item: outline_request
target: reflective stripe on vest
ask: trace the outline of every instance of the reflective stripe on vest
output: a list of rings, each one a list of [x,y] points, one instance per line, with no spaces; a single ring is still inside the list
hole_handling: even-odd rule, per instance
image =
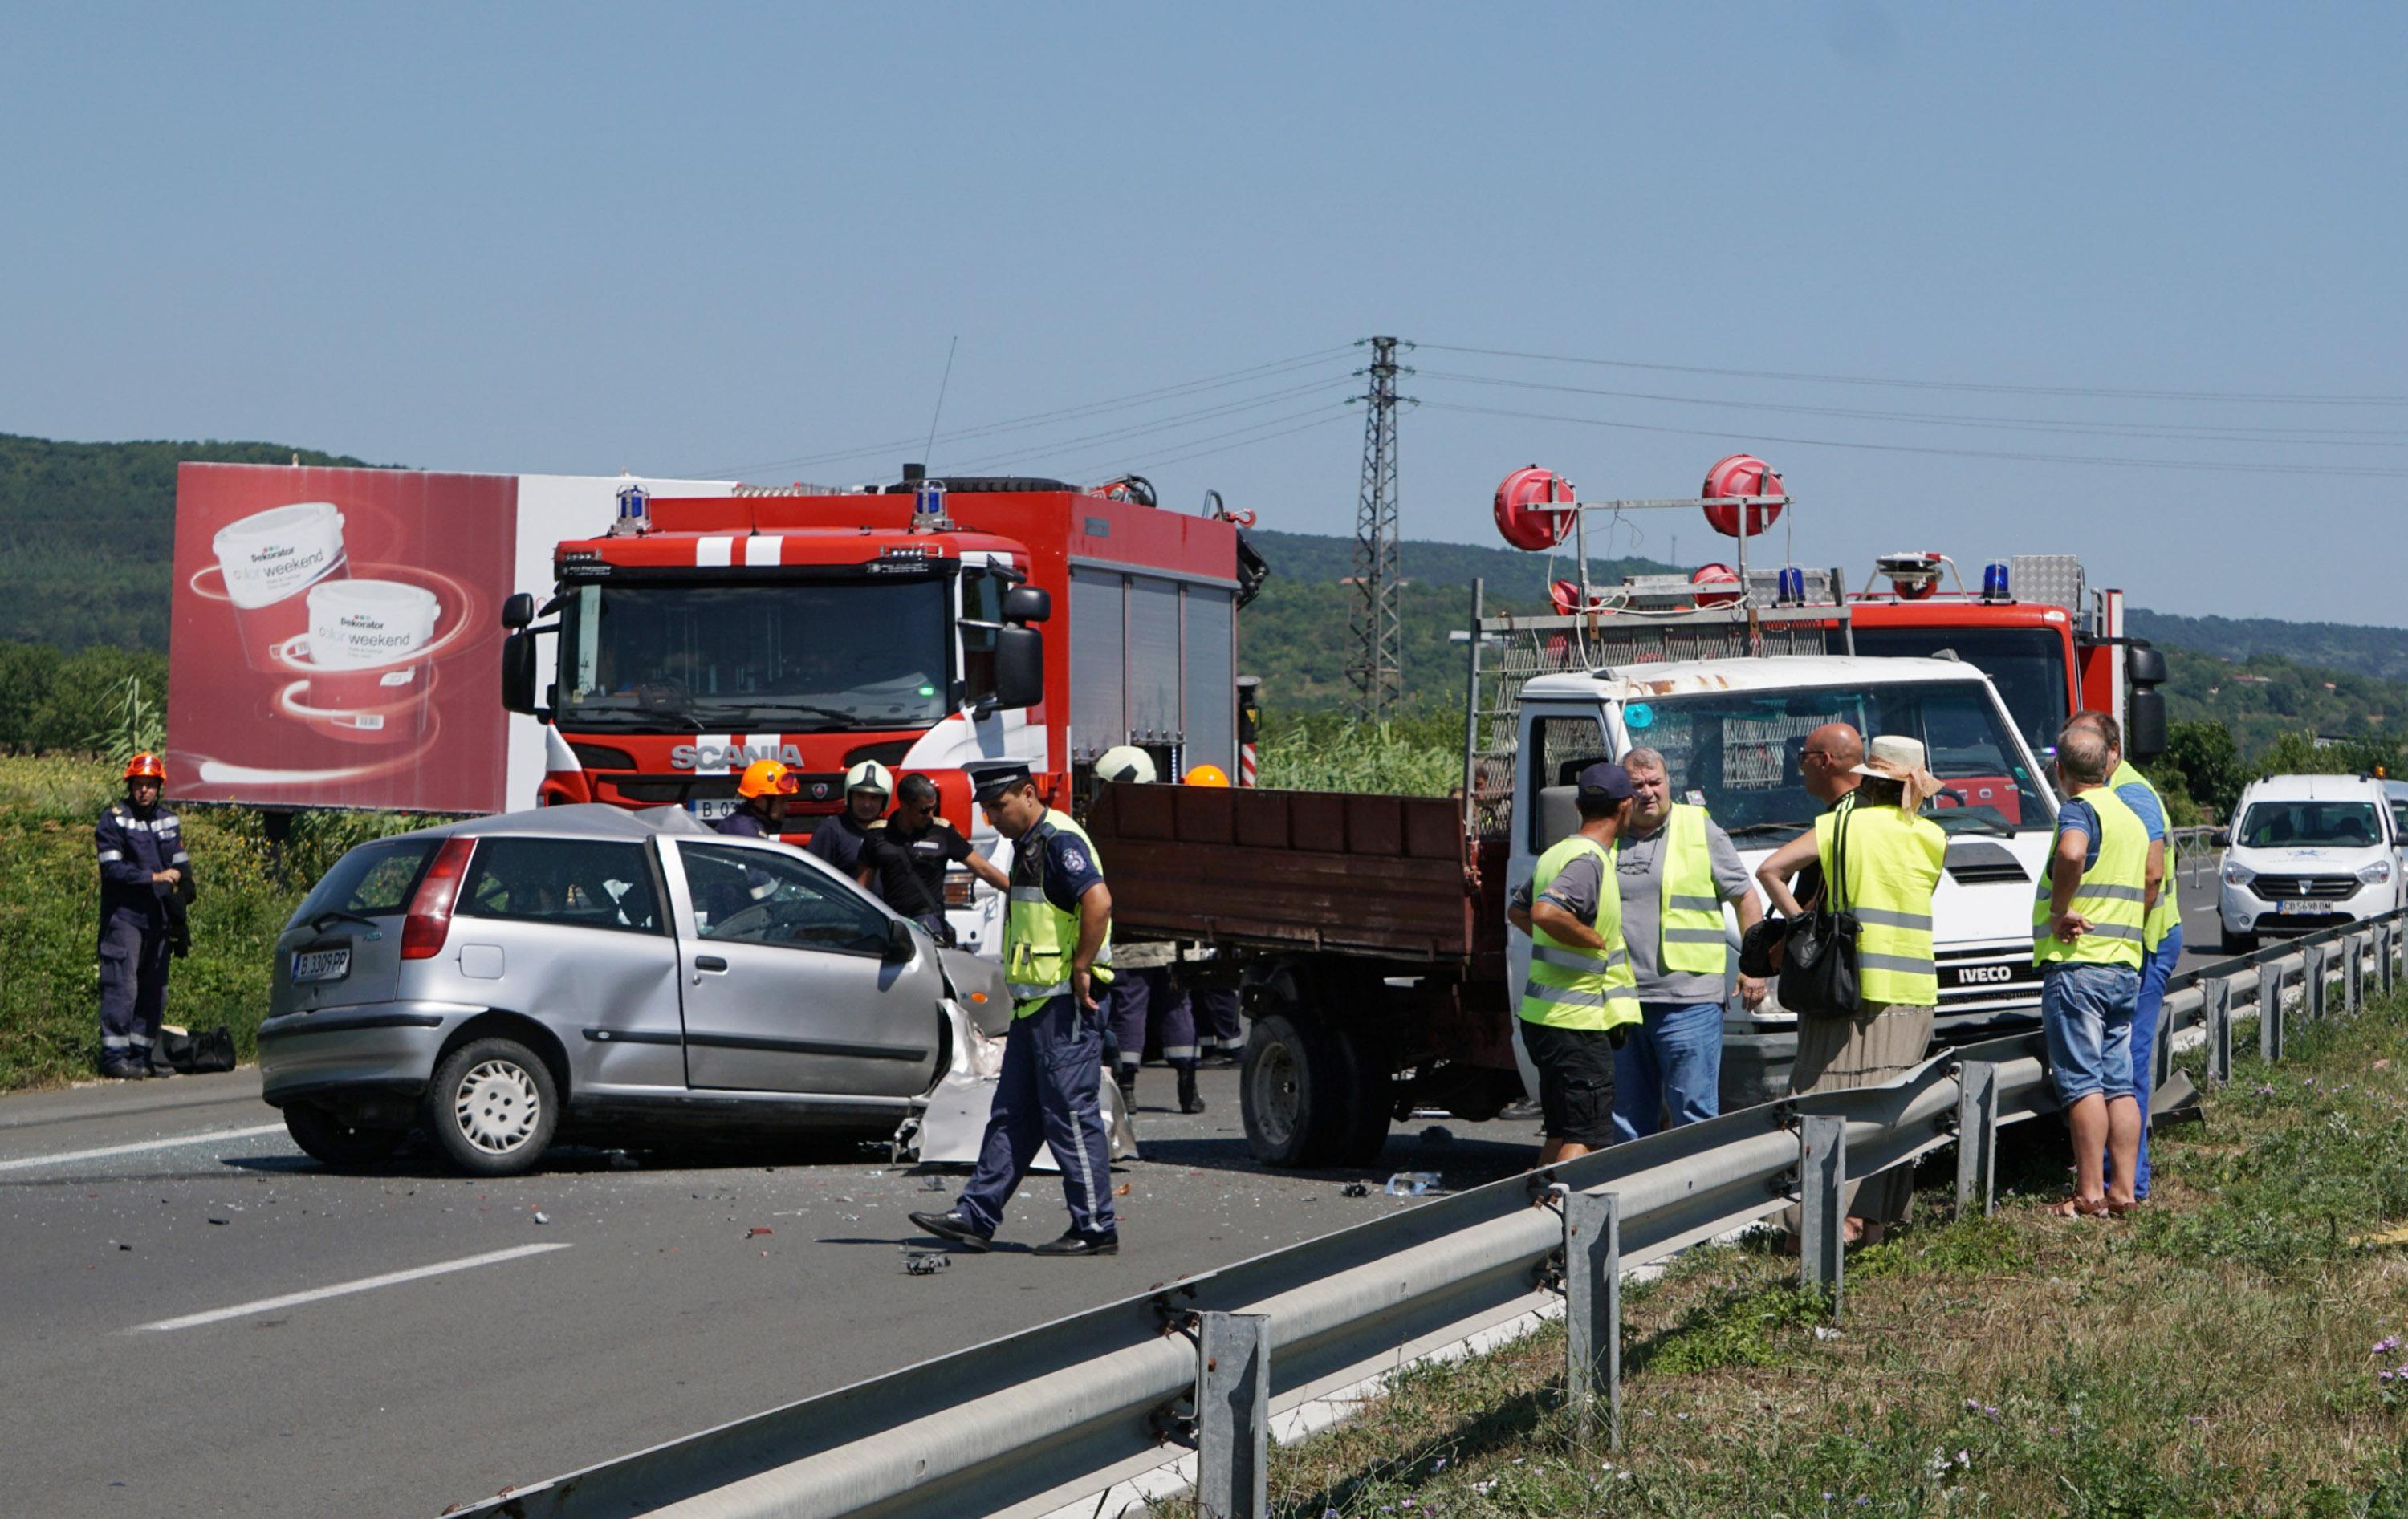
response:
[[[2172,844],[2170,835],[2166,842],[2165,876],[2157,906],[2149,910],[2144,920],[2144,949],[2154,956],[2168,936],[2180,925],[2180,910],[2172,878]],[[2162,795],[2149,780],[2128,761],[2120,761],[2107,786],[2119,793],[2124,787],[2134,784],[2143,787],[2157,803],[2161,821],[2171,831],[2171,817]]]
[[[1017,1018],[1032,1015],[1050,999],[1070,993],[1069,960],[1078,941],[1078,914],[1054,906],[1044,888],[1045,859],[1051,832],[1068,833],[1084,846],[1100,872],[1102,865],[1090,838],[1074,819],[1050,809],[1040,823],[1015,843],[1003,933],[1003,963]],[[1098,985],[1111,982],[1109,924],[1090,977]]]
[[[2077,798],[2092,807],[2100,823],[2097,861],[2084,873],[2073,894],[2070,909],[2086,921],[2089,928],[2070,945],[2049,933],[2053,871],[2062,867],[2052,838],[2048,868],[2042,872],[2033,904],[2034,965],[2084,964],[2139,968],[2144,939],[2146,832],[2137,814],[2107,786],[2079,792]]]
[[[1614,865],[1603,848],[1584,835],[1576,834],[1550,848],[1537,862],[1531,885],[1534,907],[1570,861],[1584,854],[1596,857],[1600,880],[1597,913],[1591,925],[1606,942],[1604,950],[1594,950],[1562,942],[1534,925],[1530,967],[1517,1011],[1522,1020],[1575,1030],[1600,1031],[1641,1022],[1634,976],[1621,932],[1621,910]]]
[[[1845,824],[1847,877],[1837,904],[1854,914],[1859,925],[1857,958],[1859,993],[1865,1001],[1921,1007],[1937,1005],[1938,994],[1931,906],[1946,853],[1946,834],[1930,820],[1908,816],[1898,807],[1859,803],[1828,812],[1815,821],[1818,853],[1826,882],[1831,882],[1834,830]]]
[[[1725,975],[1727,943],[1722,902],[1713,878],[1707,829],[1707,811],[1701,807],[1682,804],[1672,807],[1659,859],[1661,935],[1658,963],[1664,970]]]

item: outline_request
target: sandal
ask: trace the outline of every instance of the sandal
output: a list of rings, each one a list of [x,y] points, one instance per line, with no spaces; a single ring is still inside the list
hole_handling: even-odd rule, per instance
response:
[[[2065,1219],[2106,1217],[2111,1212],[2110,1207],[2103,1198],[2094,1204],[2078,1197],[2070,1197],[2051,1206],[2048,1211],[2051,1216]]]

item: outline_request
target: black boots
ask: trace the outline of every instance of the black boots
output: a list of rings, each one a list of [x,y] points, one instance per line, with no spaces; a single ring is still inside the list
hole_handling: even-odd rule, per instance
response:
[[[1206,1103],[1197,1091],[1197,1079],[1196,1069],[1191,1067],[1177,1071],[1179,1110],[1184,1114],[1197,1114],[1206,1111]]]

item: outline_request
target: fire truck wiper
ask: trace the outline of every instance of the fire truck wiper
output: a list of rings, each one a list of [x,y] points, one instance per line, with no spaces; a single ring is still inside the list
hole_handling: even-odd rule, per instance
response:
[[[816,704],[795,702],[763,702],[743,701],[722,704],[731,710],[718,721],[735,722],[740,717],[747,719],[783,714],[798,714],[822,718],[849,724],[860,725],[863,721],[859,714]]]

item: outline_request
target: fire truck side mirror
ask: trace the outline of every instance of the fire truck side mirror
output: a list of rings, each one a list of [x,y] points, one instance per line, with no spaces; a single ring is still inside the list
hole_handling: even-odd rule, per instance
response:
[[[1013,710],[1032,707],[1043,698],[1044,689],[1042,635],[1028,627],[1006,626],[996,631],[995,707]]]
[[[2156,648],[2136,646],[2128,649],[2128,672],[2132,684],[2143,688],[2163,684],[2169,678],[2168,663],[2163,652]]]
[[[537,641],[534,635],[522,629],[509,634],[504,642],[502,652],[502,704],[508,711],[533,716],[537,710],[536,692],[538,674]]]
[[[506,629],[514,631],[526,628],[534,622],[537,615],[535,599],[530,593],[513,593],[504,602],[500,615],[501,624]]]
[[[2168,746],[2168,723],[2166,696],[2156,689],[2135,690],[2128,698],[2128,711],[2125,728],[2125,757],[2136,763],[2149,761],[2164,753]]]
[[[1002,597],[1001,613],[1004,622],[1022,624],[1040,623],[1049,620],[1051,613],[1051,594],[1042,588],[1022,585],[1009,588]]]

